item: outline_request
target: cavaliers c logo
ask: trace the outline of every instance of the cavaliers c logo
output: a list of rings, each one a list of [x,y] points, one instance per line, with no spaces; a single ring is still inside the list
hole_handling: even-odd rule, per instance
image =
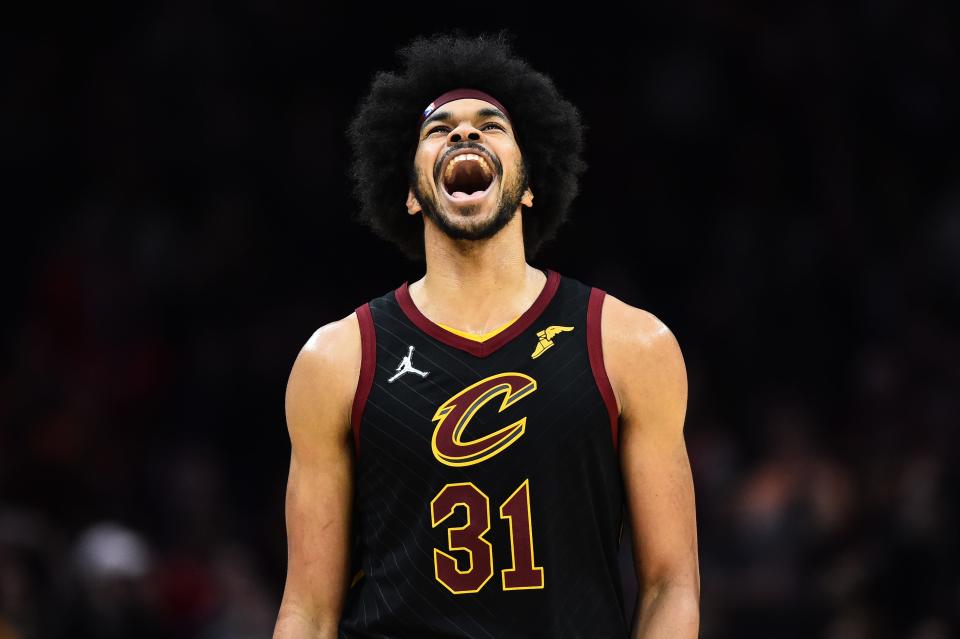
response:
[[[439,421],[433,434],[432,449],[437,460],[451,466],[466,466],[481,462],[499,453],[519,438],[525,431],[526,416],[519,420],[481,438],[469,441],[462,440],[464,431],[475,414],[481,407],[499,395],[503,396],[498,412],[502,412],[517,401],[536,390],[537,384],[533,378],[518,372],[504,372],[480,380],[450,398],[440,406],[431,421]]]

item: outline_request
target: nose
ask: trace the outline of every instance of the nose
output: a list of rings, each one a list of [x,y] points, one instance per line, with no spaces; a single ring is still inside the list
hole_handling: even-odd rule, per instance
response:
[[[454,143],[459,142],[465,137],[474,141],[479,140],[481,136],[480,133],[472,124],[466,122],[461,124],[451,131],[449,135],[449,140]]]

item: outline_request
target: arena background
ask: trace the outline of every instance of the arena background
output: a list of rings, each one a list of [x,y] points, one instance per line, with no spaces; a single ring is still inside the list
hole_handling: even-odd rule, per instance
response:
[[[850,4],[711,2],[682,1],[622,9],[447,4],[330,10],[317,3],[232,3],[216,8],[188,1],[36,7],[5,22],[14,31],[2,40],[3,298],[0,382],[0,638],[226,638],[270,637],[280,599],[286,562],[283,499],[290,450],[283,415],[283,391],[294,355],[313,330],[423,271],[352,221],[344,130],[375,70],[395,67],[394,50],[414,36],[456,25],[470,33],[510,26],[522,56],[548,75],[585,116],[588,165],[570,225],[532,262],[580,279],[656,314],[674,331],[684,352],[690,387],[686,433],[696,482],[702,573],[702,638],[941,639],[960,633],[958,566],[958,416],[960,412],[960,156],[958,150],[960,34],[956,5],[888,0]],[[631,603],[636,591],[624,553],[625,582]]]

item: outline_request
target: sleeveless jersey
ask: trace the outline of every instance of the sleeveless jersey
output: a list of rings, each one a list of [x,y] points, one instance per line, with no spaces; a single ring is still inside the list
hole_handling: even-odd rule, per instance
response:
[[[603,363],[600,328],[603,291],[546,268],[547,282],[532,306],[512,323],[482,342],[445,329],[424,316],[412,301],[406,283],[356,309],[361,330],[362,362],[352,413],[355,456],[352,571],[355,576],[347,594],[339,626],[340,639],[380,638],[399,639],[447,638],[478,639],[563,638],[620,639],[628,634],[617,558],[624,516],[623,486],[617,453],[617,406]]]

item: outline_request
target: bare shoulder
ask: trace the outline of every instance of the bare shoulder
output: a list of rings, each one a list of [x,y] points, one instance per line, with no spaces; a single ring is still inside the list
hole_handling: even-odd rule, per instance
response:
[[[305,430],[314,431],[318,424],[337,429],[345,436],[350,434],[350,419],[354,395],[357,387],[361,363],[361,338],[359,322],[356,312],[352,312],[348,315],[320,327],[312,334],[300,350],[292,367],[287,385],[285,401],[288,427],[292,440],[301,435],[315,434],[300,432]]]
[[[679,343],[674,334],[664,322],[651,312],[628,304],[608,293],[604,297],[601,316],[602,347],[605,367],[616,397],[621,416],[625,417],[642,418],[644,412],[659,409],[658,404],[666,402],[686,404],[687,384],[686,369]]]

